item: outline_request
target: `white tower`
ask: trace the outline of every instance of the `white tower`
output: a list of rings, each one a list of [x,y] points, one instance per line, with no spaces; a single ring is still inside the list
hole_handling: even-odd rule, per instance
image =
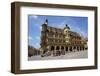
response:
[[[70,29],[66,23],[66,25],[64,29],[65,41],[67,44],[70,42]]]

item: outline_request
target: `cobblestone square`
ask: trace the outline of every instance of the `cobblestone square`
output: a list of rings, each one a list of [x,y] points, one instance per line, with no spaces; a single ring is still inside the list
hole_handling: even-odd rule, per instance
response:
[[[40,55],[36,56],[28,57],[29,62],[31,60],[49,60],[62,59],[75,59],[88,58],[88,51],[86,50],[82,51],[84,50],[81,51],[71,52],[66,53],[65,55],[57,56],[51,56],[53,55],[45,57],[41,57]]]

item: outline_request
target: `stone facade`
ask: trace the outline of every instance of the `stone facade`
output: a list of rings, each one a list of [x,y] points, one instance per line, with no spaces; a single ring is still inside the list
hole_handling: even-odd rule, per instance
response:
[[[46,22],[45,20],[44,24],[42,24],[41,39],[41,45],[40,43],[41,47],[42,54],[44,54],[48,51],[54,53],[58,53],[58,56],[60,54],[64,54],[68,52],[77,51],[79,51],[87,49],[87,40],[80,36],[80,34],[76,32],[71,31],[69,25],[68,27],[67,23],[63,29],[59,28],[55,28],[55,27],[48,26],[48,21],[46,18]]]

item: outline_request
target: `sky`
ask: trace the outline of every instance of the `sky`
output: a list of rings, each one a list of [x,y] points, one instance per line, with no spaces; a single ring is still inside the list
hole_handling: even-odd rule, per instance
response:
[[[78,32],[81,36],[86,37],[88,37],[88,17],[84,17],[70,16],[51,16],[45,15],[47,16],[41,15],[28,15],[28,45],[32,46],[36,48],[40,48],[40,44],[41,38],[40,40],[41,33],[41,29],[42,29],[41,25],[45,22],[46,19],[48,19],[48,26],[56,27],[59,28],[63,29],[67,23],[68,27],[69,26],[71,31]]]

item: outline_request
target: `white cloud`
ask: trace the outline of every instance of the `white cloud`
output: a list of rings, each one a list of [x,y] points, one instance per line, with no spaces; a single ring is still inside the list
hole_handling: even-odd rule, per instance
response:
[[[31,16],[35,19],[38,19],[38,16],[36,15]]]
[[[42,27],[40,25],[40,30],[42,30]]]
[[[78,27],[75,27],[77,31],[80,35],[81,36],[83,37],[86,36],[86,33]]]
[[[73,26],[69,25],[69,26],[71,30],[80,34],[80,36],[85,37],[87,37],[87,33],[85,32],[77,26]]]
[[[34,39],[30,36],[27,38],[30,40]]]
[[[40,37],[38,36],[35,38],[38,40],[40,40]]]
[[[40,48],[40,44],[38,43],[36,43],[36,48]]]
[[[65,21],[61,22],[60,24],[56,24],[56,23],[50,25],[50,26],[63,29],[65,26]]]
[[[65,21],[61,23],[58,25],[58,27],[63,29],[65,26]]]

